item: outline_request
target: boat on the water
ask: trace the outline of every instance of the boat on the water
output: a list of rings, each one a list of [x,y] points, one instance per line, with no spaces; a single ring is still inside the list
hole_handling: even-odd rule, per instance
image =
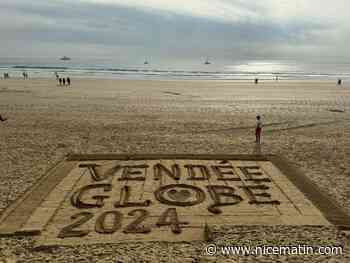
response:
[[[66,56],[64,56],[60,58],[60,60],[67,61],[71,60],[71,58]]]
[[[207,57],[205,62],[203,63],[207,65],[211,64],[211,62],[209,62],[208,57]]]

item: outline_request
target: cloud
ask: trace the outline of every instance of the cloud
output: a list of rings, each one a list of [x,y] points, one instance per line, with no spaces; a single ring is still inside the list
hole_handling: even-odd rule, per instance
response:
[[[191,0],[187,1],[181,0],[150,0],[146,1],[132,0],[127,1],[123,0],[81,0],[81,2],[112,5],[136,8],[151,12],[168,12],[168,14],[174,14],[201,17],[227,21],[238,21],[242,19],[253,19],[258,17],[259,15],[252,6],[244,4],[244,1],[234,1],[232,2],[224,0],[218,0],[214,1],[206,0]]]
[[[147,1],[133,0],[78,0],[83,3],[93,3],[101,5],[112,5],[136,8],[151,12],[157,11],[187,15],[229,21],[245,20],[253,21],[257,20],[261,21],[266,20],[290,21],[296,19],[300,20],[320,22],[326,19],[332,21],[336,20],[339,21],[350,20],[347,15],[347,7],[350,3],[346,0],[335,0],[331,1],[317,0],[292,0],[294,1],[286,0],[214,0],[216,1],[208,0],[147,0]]]
[[[345,7],[350,5],[342,0],[336,0],[322,4],[315,0],[302,1],[270,0],[255,1],[251,0],[220,0],[216,1],[202,0],[150,0],[146,1],[134,0],[95,0],[57,1],[1,0],[0,5],[0,33],[2,37],[0,56],[5,56],[11,52],[21,55],[25,54],[35,56],[42,54],[53,56],[77,54],[85,57],[102,56],[115,58],[122,63],[132,63],[147,55],[159,60],[197,60],[208,55],[218,60],[248,59],[285,58],[329,57],[347,54],[346,41],[350,38],[348,22],[350,22]]]

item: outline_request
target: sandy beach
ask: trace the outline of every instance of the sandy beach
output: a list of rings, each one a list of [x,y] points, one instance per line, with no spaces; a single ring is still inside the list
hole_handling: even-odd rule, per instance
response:
[[[337,86],[335,81],[263,81],[256,85],[251,81],[154,81],[132,80],[81,80],[73,79],[70,87],[58,86],[56,81],[51,79],[0,80],[0,114],[9,120],[0,123],[0,213],[31,186],[51,167],[70,153],[138,153],[245,154],[275,154],[287,158],[291,164],[298,168],[324,192],[350,214],[350,83]],[[330,257],[318,255],[301,256],[221,257],[210,257],[202,253],[206,242],[172,243],[160,242],[107,245],[81,246],[72,248],[58,247],[48,251],[32,251],[34,240],[30,237],[0,238],[0,258],[15,259],[19,262],[116,262],[207,262],[308,262],[350,262],[350,235],[333,227],[293,227],[289,226],[267,227],[239,227],[223,229],[214,227],[217,244],[233,244],[237,241],[264,240],[267,245],[280,242],[332,245],[343,245],[344,255]],[[254,134],[255,118],[260,113],[264,127],[261,147],[256,147]]]

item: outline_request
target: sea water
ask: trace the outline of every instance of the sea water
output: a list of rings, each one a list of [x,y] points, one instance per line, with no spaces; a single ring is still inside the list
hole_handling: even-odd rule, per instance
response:
[[[68,61],[61,61],[57,59],[39,59],[17,58],[0,58],[0,76],[2,77],[5,72],[10,74],[10,77],[17,78],[22,77],[22,72],[27,72],[31,78],[55,78],[55,71],[62,77],[83,78],[126,79],[156,79],[165,80],[169,79],[220,80],[247,80],[256,78],[272,80],[277,78],[281,80],[284,79],[307,80],[311,79],[320,80],[350,79],[350,62],[326,62],[283,60],[242,60],[230,62],[225,62],[211,61],[211,64],[206,65],[200,61],[192,63],[184,63],[184,64],[168,62],[150,62],[146,65],[139,63],[123,65],[109,59],[79,59],[73,58]]]

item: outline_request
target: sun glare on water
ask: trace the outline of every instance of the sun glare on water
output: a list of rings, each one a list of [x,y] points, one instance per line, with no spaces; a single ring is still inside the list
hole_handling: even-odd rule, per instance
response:
[[[251,61],[253,62],[248,62],[230,66],[226,68],[231,71],[246,72],[258,72],[263,73],[282,72],[294,72],[298,70],[297,66],[296,65],[288,64],[280,62],[257,62]]]

